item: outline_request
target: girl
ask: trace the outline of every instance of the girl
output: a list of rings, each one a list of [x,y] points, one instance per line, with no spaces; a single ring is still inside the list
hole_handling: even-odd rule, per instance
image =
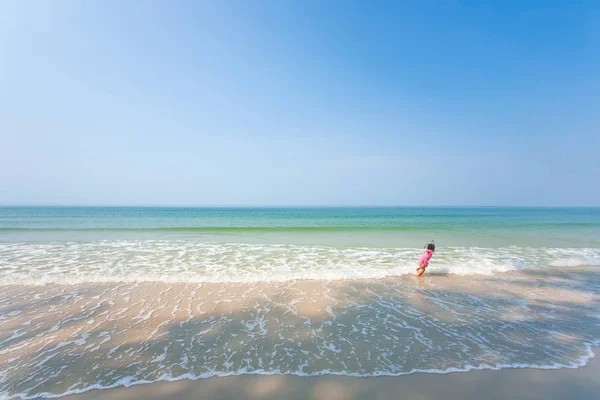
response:
[[[425,252],[419,259],[419,266],[417,269],[417,277],[419,277],[424,273],[429,261],[432,256],[432,255],[435,250],[435,245],[433,241],[432,242],[426,245],[425,247],[426,251]]]

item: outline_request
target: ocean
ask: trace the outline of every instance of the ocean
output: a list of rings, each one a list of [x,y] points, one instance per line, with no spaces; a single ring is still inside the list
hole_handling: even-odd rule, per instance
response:
[[[0,398],[50,398],[89,390],[159,381],[245,374],[263,374],[379,376],[508,368],[575,368],[585,365],[600,341],[600,208],[401,207],[217,208],[85,207],[2,207],[0,211]],[[423,278],[413,277],[424,245],[433,239],[437,247]]]

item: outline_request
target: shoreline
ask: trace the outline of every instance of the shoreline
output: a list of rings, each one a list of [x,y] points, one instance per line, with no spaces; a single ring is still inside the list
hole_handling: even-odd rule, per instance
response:
[[[359,377],[328,375],[307,377],[284,375],[242,375],[191,380],[165,381],[107,389],[95,389],[79,394],[66,395],[65,400],[129,399],[133,400],[200,399],[212,400],[217,399],[283,399],[346,400],[373,399],[382,400],[403,398],[412,399],[502,399],[515,398],[538,399],[595,399],[600,397],[600,359],[594,355],[586,366],[578,368],[545,369],[529,368],[509,368],[497,370],[472,370],[467,372],[427,373],[420,372],[401,376]],[[594,354],[599,350],[595,346]]]
[[[138,283],[29,286],[10,286],[0,297],[1,328],[0,375],[0,398],[167,398],[314,398],[355,399],[408,391],[418,394],[422,385],[439,387],[426,398],[440,398],[446,385],[468,388],[479,385],[471,376],[504,380],[509,387],[523,375],[551,383],[555,379],[580,379],[591,368],[598,374],[600,367],[594,352],[599,344],[597,269],[590,267],[527,272],[514,272],[492,276],[474,276],[467,278],[431,275],[419,280],[411,277],[376,280],[233,284]],[[456,392],[455,398],[468,398],[463,394]],[[482,398],[481,391],[471,398]]]

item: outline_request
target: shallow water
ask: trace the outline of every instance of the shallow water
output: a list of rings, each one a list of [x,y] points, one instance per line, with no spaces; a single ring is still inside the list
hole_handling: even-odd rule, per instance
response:
[[[578,367],[586,363],[600,339],[600,272],[597,267],[573,267],[503,273],[492,276],[430,276],[417,282],[413,276],[373,280],[317,281],[291,281],[272,283],[168,283],[162,282],[28,286],[9,286],[0,297],[0,391],[4,398],[52,397],[91,389],[165,380],[189,379],[250,373],[308,375],[337,374],[361,376],[398,375],[419,371],[432,372],[462,371],[477,368],[535,367],[540,368]]]
[[[331,280],[380,278],[413,274],[422,250],[411,248],[332,247],[322,246],[228,243],[205,242],[194,240],[105,240],[89,242],[13,243],[0,243],[0,285],[23,284],[39,285],[49,283],[68,284],[92,282],[139,282],[150,281],[173,282],[262,282],[304,279],[320,279]],[[450,247],[438,248],[428,268],[429,273],[448,273],[460,275],[482,274],[486,275],[514,270],[541,269],[551,266],[563,266],[600,265],[600,249],[588,248],[513,247],[502,248]]]

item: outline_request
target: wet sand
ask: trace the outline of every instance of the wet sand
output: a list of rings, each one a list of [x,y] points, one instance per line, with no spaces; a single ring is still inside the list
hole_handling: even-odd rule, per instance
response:
[[[194,381],[165,382],[106,390],[97,390],[78,395],[67,396],[65,400],[114,400],[118,399],[143,400],[191,399],[216,400],[254,399],[317,400],[395,400],[400,399],[423,400],[451,399],[476,400],[483,399],[494,400],[513,399],[544,400],[583,399],[587,400],[600,399],[600,360],[596,357],[585,367],[577,369],[542,370],[528,368],[493,371],[487,370],[445,374],[429,374],[419,373],[409,376],[361,378],[334,376],[308,377],[282,376],[255,376],[217,377]]]
[[[533,368],[444,374],[412,371],[442,372],[479,368],[533,367],[554,368],[583,366],[591,356],[590,347],[600,339],[600,272],[594,267],[580,267],[463,278],[455,276],[398,277],[378,280],[326,281],[293,281],[281,283],[205,284],[153,282],[31,286],[3,286],[0,296],[0,397],[54,397],[101,387],[115,387],[77,394],[70,398],[310,398],[320,399],[395,398],[405,394],[407,398],[573,398],[571,392],[590,399],[598,395],[598,385],[590,376],[598,376],[597,361],[582,369],[538,370]],[[122,387],[145,382],[155,383]]]

